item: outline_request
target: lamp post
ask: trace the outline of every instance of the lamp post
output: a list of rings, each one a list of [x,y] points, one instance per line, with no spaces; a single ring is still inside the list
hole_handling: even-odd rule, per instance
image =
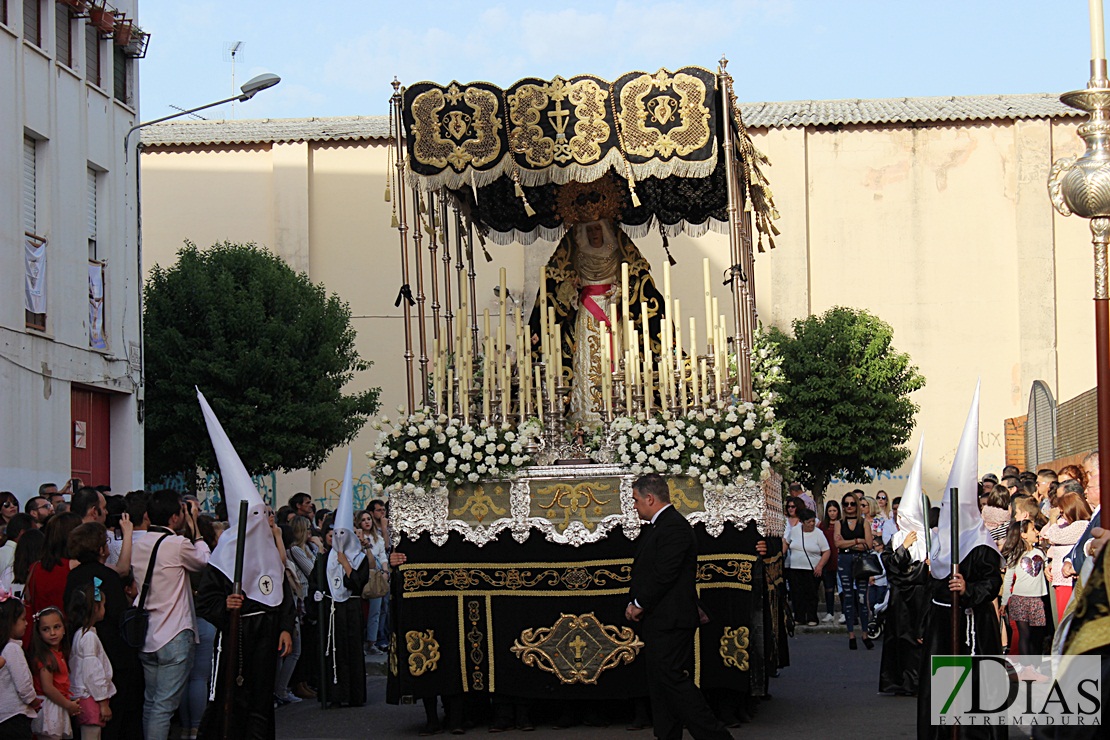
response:
[[[1061,101],[1071,107],[1087,112],[1090,118],[1078,128],[1078,133],[1087,145],[1084,153],[1078,157],[1063,158],[1054,163],[1048,181],[1049,194],[1054,208],[1065,217],[1074,213],[1089,220],[1094,251],[1097,421],[1098,446],[1101,456],[1110,452],[1110,287],[1108,283],[1108,244],[1110,240],[1110,82],[1107,78],[1102,7],[1102,0],[1089,0],[1092,48],[1090,78],[1086,89],[1061,94]],[[1110,529],[1110,465],[1100,465],[1101,527]]]
[[[143,336],[143,284],[141,194],[141,185],[139,161],[137,156],[135,165],[136,173],[136,252],[138,296],[138,328],[139,368],[138,395],[136,407],[137,420],[141,424],[144,418],[144,401],[142,394],[145,378],[145,365],[144,360],[145,344]],[[234,101],[245,102],[253,98],[259,92],[276,85],[282,80],[277,74],[263,73],[252,78],[241,86],[239,95],[220,100],[149,121],[139,123],[131,127],[125,135],[123,144],[125,166],[128,161],[130,136],[139,129]]]

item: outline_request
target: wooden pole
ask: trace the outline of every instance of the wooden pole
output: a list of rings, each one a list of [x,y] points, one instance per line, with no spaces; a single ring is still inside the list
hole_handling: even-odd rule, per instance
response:
[[[229,611],[229,618],[226,644],[223,657],[224,690],[223,695],[223,737],[230,738],[231,734],[235,689],[237,684],[237,675],[239,648],[241,610],[237,608]],[[232,595],[242,595],[242,577],[248,514],[248,502],[244,500],[240,502],[237,524],[237,536]]]
[[[960,556],[959,543],[960,532],[959,523],[959,497],[958,488],[950,488],[950,506],[951,566],[951,576],[958,576]],[[960,594],[955,591],[950,591],[951,601],[951,648],[953,656],[962,654],[959,625],[960,617]],[[959,730],[958,726],[953,726],[951,737],[955,740],[959,739]]]

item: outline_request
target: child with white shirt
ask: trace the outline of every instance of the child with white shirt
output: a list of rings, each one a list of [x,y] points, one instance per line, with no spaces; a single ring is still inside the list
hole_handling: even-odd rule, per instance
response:
[[[27,623],[25,607],[20,600],[3,591],[0,595],[0,635],[5,634],[9,637],[0,653],[0,740],[28,740],[32,738],[31,721],[37,714],[41,701],[37,698],[31,673],[22,646],[22,640],[27,628]]]
[[[75,720],[80,726],[80,736],[82,740],[99,740],[102,728],[112,717],[109,700],[117,692],[112,682],[113,670],[94,626],[104,618],[105,606],[101,589],[102,580],[94,577],[91,582],[73,591],[67,604],[67,614],[73,641],[70,654],[70,669],[71,693],[81,709]]]

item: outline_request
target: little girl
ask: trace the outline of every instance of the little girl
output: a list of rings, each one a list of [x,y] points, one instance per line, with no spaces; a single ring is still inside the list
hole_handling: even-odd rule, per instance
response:
[[[1046,626],[1043,598],[1048,593],[1045,569],[1046,555],[1035,546],[1039,537],[1039,532],[1032,520],[1011,522],[1001,551],[1007,565],[1002,587],[1002,609],[1007,618],[1016,624],[1018,636],[1017,642],[1018,654],[1028,656],[1041,654],[1040,649],[1034,650],[1031,628]],[[1018,674],[1023,678],[1037,678],[1031,674],[1037,672],[1031,667],[1027,667]]]
[[[112,717],[109,700],[117,691],[112,682],[113,670],[94,626],[104,618],[105,606],[101,589],[102,579],[94,577],[91,582],[79,588],[74,589],[67,604],[67,616],[73,641],[70,653],[71,673],[71,692],[81,709],[76,719],[81,727],[81,740],[99,740],[102,728]]]
[[[31,724],[41,703],[36,695],[33,680],[22,647],[22,639],[27,627],[25,608],[21,601],[0,590],[0,635],[8,635],[7,640],[0,655],[0,738],[9,739],[30,740],[32,736]]]
[[[32,729],[40,740],[59,740],[72,737],[70,717],[80,711],[79,704],[70,697],[70,681],[65,652],[65,628],[62,613],[57,607],[47,607],[35,614],[35,628],[32,636],[31,655],[35,690],[43,700],[41,710],[32,723]]]

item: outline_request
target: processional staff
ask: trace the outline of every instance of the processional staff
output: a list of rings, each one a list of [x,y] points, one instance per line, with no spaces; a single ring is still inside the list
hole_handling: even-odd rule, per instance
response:
[[[233,714],[234,696],[237,680],[243,680],[235,674],[239,664],[237,657],[239,653],[241,608],[237,607],[230,610],[228,615],[229,621],[227,647],[227,658],[224,662],[223,711],[223,737],[227,738],[231,737]],[[245,499],[240,501],[237,525],[237,536],[232,595],[243,596],[242,579],[248,517],[248,503]]]

